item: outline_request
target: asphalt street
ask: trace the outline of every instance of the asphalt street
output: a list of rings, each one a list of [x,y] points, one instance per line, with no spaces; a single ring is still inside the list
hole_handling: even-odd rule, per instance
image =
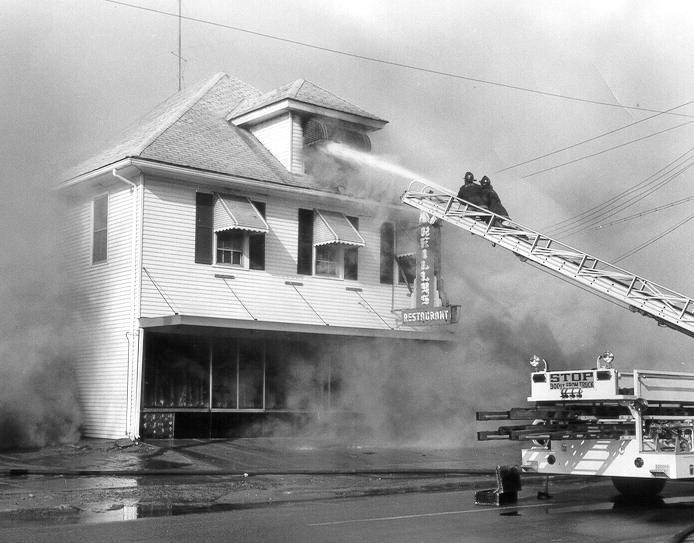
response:
[[[620,503],[608,481],[573,482],[553,483],[551,500],[538,500],[533,487],[524,491],[516,505],[503,507],[473,505],[473,491],[398,494],[345,499],[322,500],[204,514],[188,514],[110,522],[22,526],[4,529],[0,534],[3,541],[16,543],[65,542],[147,542],[198,541],[215,542],[242,541],[250,543],[319,541],[324,542],[460,542],[481,543],[505,541],[521,543],[554,542],[568,543],[592,541],[610,543],[669,542],[675,533],[694,523],[694,499],[690,498],[691,484],[672,483],[661,500],[647,504]]]

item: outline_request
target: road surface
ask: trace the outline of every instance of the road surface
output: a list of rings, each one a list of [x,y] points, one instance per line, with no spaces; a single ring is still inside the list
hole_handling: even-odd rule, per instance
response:
[[[174,542],[242,542],[253,543],[284,542],[373,542],[424,543],[453,542],[479,543],[493,542],[536,543],[540,542],[583,543],[587,541],[643,543],[667,542],[676,532],[694,523],[694,484],[670,482],[663,494],[663,499],[647,504],[627,504],[618,500],[610,481],[603,481],[554,483],[550,490],[552,498],[546,501],[537,499],[537,487],[523,489],[517,505],[503,508],[474,505],[474,492],[470,490],[453,492],[414,493],[347,499],[335,499],[256,508],[150,517],[116,522],[83,522],[72,524],[50,524],[36,520],[0,529],[0,540],[14,543],[67,542],[71,543]],[[143,508],[138,514],[147,517],[147,511]]]

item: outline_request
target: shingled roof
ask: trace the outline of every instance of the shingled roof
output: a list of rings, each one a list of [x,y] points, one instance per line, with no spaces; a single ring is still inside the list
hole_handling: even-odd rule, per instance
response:
[[[305,79],[298,79],[286,85],[262,95],[249,97],[241,103],[229,114],[228,118],[234,118],[269,105],[288,99],[303,103],[321,107],[370,119],[385,122],[384,120],[346,101]]]
[[[247,130],[227,121],[231,116],[230,112],[249,111],[288,97],[310,104],[376,120],[378,118],[309,82],[302,79],[265,94],[247,84],[224,73],[218,73],[209,79],[174,95],[123,132],[106,150],[75,167],[63,177],[66,182],[104,168],[128,158],[134,158],[274,183],[326,190],[325,184],[318,184],[309,176],[292,174]]]

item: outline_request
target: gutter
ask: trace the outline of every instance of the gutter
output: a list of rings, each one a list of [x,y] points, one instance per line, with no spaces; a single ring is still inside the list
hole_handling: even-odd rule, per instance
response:
[[[317,190],[296,185],[285,185],[270,181],[264,181],[204,170],[200,170],[188,167],[130,157],[65,181],[57,186],[56,190],[70,188],[100,176],[111,174],[128,167],[137,168],[143,173],[152,173],[171,178],[213,186],[221,184],[239,187],[259,193],[264,194],[272,192],[287,194],[296,199],[306,196],[352,204],[357,204],[366,208],[381,209],[390,209],[402,212],[403,208],[402,204],[397,202],[391,203],[375,202],[371,203],[359,198]],[[120,175],[119,179],[124,180]]]
[[[131,253],[131,280],[132,284],[130,305],[129,328],[126,333],[127,347],[126,415],[125,435],[136,440],[139,436],[139,407],[140,399],[139,395],[140,355],[140,344],[139,311],[141,276],[139,272],[141,259],[140,242],[140,227],[142,223],[140,219],[140,196],[142,192],[137,190],[138,184],[119,174],[117,168],[112,168],[111,173],[113,177],[129,185],[133,201],[131,226],[132,230]]]

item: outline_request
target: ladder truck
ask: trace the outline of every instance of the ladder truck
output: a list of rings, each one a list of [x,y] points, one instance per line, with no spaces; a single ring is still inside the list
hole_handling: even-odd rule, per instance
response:
[[[516,440],[523,441],[521,471],[531,473],[600,476],[611,477],[615,488],[625,496],[656,496],[670,479],[694,479],[694,373],[645,370],[622,371],[613,368],[613,353],[605,352],[585,369],[552,371],[545,360],[534,356],[531,362],[529,406],[502,411],[477,412],[477,421],[527,421],[523,424],[506,424],[493,431],[478,431],[478,440]],[[694,337],[694,300],[574,248],[459,198],[450,190],[429,182],[414,180],[400,198],[403,203],[420,210],[430,222],[443,221],[515,253],[521,261],[528,262],[583,288],[615,302],[632,311],[655,319],[657,323]]]

